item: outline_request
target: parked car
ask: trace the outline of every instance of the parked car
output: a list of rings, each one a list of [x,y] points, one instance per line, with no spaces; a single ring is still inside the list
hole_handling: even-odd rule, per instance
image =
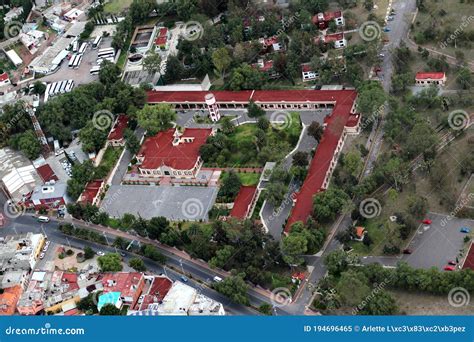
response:
[[[394,19],[393,15],[391,15],[387,17],[388,22],[389,21],[393,21]]]
[[[39,259],[43,259],[45,257],[45,253],[42,252],[39,256]]]
[[[455,267],[450,265],[446,266],[444,268],[445,271],[454,271],[455,269]]]
[[[466,227],[462,227],[460,230],[461,233],[470,233],[470,228]]]
[[[37,218],[38,222],[45,223],[47,223],[51,220],[46,216],[40,216]]]
[[[425,219],[421,222],[424,224],[428,225],[432,224],[432,220],[429,219]]]
[[[412,254],[413,250],[408,248],[403,250],[403,254]]]
[[[97,251],[96,254],[99,256],[104,256],[105,254],[105,253],[101,251]]]
[[[389,32],[392,30],[388,27],[384,27],[383,30],[385,32]]]
[[[457,264],[455,261],[451,260],[450,261],[449,259],[448,264],[454,266]]]
[[[186,283],[187,281],[188,283],[188,278],[183,275],[179,278],[182,280],[182,281]]]
[[[218,276],[215,276],[213,279],[214,282],[218,283],[223,281],[223,279]]]

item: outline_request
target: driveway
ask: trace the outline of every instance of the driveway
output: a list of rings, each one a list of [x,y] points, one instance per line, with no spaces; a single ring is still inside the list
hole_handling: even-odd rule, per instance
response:
[[[201,220],[208,221],[208,212],[212,207],[215,201],[218,191],[218,187],[178,186],[160,186],[138,185],[112,185],[109,189],[101,205],[101,209],[114,217],[120,217],[127,213],[138,215],[145,219],[150,219],[157,216],[162,216],[174,221],[179,220],[187,220],[194,221]]]

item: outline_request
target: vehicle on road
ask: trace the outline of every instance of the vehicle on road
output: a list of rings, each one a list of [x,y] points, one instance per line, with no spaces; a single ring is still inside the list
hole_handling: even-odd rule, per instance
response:
[[[185,283],[188,282],[189,279],[183,275],[179,278]]]
[[[448,264],[454,266],[457,264],[455,261],[451,260],[450,261],[449,259]]]
[[[105,254],[105,253],[101,251],[97,251],[96,254],[99,256],[104,256]]]
[[[460,230],[461,233],[470,233],[470,228],[466,227],[462,227]]]
[[[214,282],[218,283],[223,281],[223,279],[218,276],[215,276],[213,279]]]
[[[408,248],[403,250],[403,254],[412,254],[413,252],[413,250]]]
[[[40,216],[37,218],[38,222],[45,223],[47,223],[51,220],[46,216]]]
[[[455,269],[455,267],[450,265],[446,266],[444,268],[445,271],[454,271]]]
[[[383,30],[385,32],[389,32],[392,30],[388,27],[384,27]]]
[[[421,222],[424,224],[428,225],[432,224],[432,220],[429,219],[425,219]]]
[[[393,21],[394,20],[394,16],[392,15],[391,15],[387,17],[388,22],[389,21]]]
[[[39,255],[39,259],[43,259],[45,257],[45,253],[43,252]]]

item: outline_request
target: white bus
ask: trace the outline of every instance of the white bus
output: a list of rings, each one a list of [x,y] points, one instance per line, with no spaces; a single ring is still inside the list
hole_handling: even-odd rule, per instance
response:
[[[73,68],[77,69],[79,66],[82,60],[83,54],[76,54],[71,57],[71,58],[68,65],[69,68]]]
[[[74,86],[74,80],[67,80],[66,88],[66,92],[70,92]]]
[[[85,42],[83,43],[82,43],[80,47],[78,52],[81,54],[85,52],[86,49],[88,44]]]
[[[113,57],[111,56],[109,57],[105,57],[97,59],[97,64],[100,65],[101,65],[103,61],[108,61],[112,63],[116,62],[115,61]]]
[[[78,50],[78,41],[76,41],[78,40],[74,41],[72,50],[75,54]]]
[[[83,58],[83,54],[80,54],[78,59],[73,67],[74,69],[78,69]]]
[[[100,49],[98,52],[98,58],[102,58],[104,56],[115,56],[115,49],[113,48],[108,48],[106,49]]]
[[[66,92],[65,89],[66,91],[66,85],[67,81],[60,81],[59,84],[57,91],[57,93],[58,93],[62,94]]]
[[[94,49],[97,49],[99,46],[102,40],[102,36],[97,36],[99,37],[96,37],[92,45],[93,50]]]
[[[95,66],[90,69],[90,73],[91,75],[95,75],[99,74],[100,70],[100,65],[96,66]]]
[[[78,59],[79,55],[77,54],[73,54],[69,60],[68,67],[71,68],[72,68],[75,63],[76,59]]]

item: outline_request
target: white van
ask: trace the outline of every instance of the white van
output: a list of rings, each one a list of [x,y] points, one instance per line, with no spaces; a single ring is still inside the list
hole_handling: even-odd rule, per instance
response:
[[[46,216],[39,216],[37,220],[39,221],[37,222],[47,223],[51,220]]]
[[[218,283],[223,281],[223,279],[217,276],[216,275],[213,279],[214,282]]]

